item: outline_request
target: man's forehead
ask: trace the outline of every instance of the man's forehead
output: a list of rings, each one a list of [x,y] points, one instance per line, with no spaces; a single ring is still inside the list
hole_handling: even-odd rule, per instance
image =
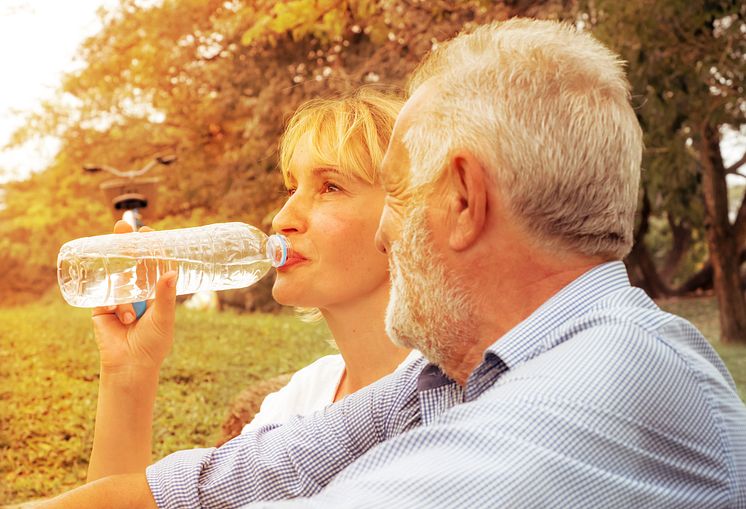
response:
[[[408,131],[412,124],[418,117],[421,110],[432,98],[435,92],[435,87],[432,80],[428,80],[415,90],[411,97],[407,100],[396,119],[390,143],[383,162],[381,179],[385,186],[401,189],[408,187],[411,177],[412,166],[409,151],[404,141]]]
[[[432,99],[436,92],[436,86],[433,79],[431,78],[418,87],[405,103],[396,119],[394,131],[399,131],[399,135],[403,136],[417,117],[419,111]]]
[[[402,140],[394,135],[391,139],[383,160],[381,175],[381,180],[385,188],[398,184],[403,180],[408,180],[409,154],[407,149]]]
[[[396,119],[392,134],[390,148],[399,148],[404,149],[404,137],[414,121],[418,117],[418,113],[431,97],[434,93],[434,85],[429,80],[415,90],[412,96],[406,101]]]

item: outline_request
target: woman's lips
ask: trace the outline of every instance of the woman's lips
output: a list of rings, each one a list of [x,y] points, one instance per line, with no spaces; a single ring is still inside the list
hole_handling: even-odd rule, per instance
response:
[[[283,266],[277,268],[278,271],[282,271],[287,269],[291,267],[307,261],[306,258],[297,254],[295,254],[289,257]]]

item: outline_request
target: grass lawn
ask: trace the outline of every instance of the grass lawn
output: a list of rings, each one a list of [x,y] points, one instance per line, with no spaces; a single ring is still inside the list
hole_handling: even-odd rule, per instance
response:
[[[91,330],[88,310],[71,308],[55,297],[49,297],[33,305],[0,309],[0,503],[9,503],[53,495],[83,482],[91,446],[98,382],[98,357]],[[324,326],[301,323],[292,314],[274,315],[199,312],[178,308],[175,347],[163,369],[154,425],[154,459],[176,450],[198,446],[212,446],[217,439],[230,402],[241,389],[255,381],[296,370],[332,350],[325,340],[330,336]],[[660,304],[664,309],[686,316],[712,341],[738,383],[741,396],[746,401],[746,347],[729,347],[716,344],[719,337],[716,302],[710,298],[670,300]]]
[[[84,482],[92,440],[98,381],[98,355],[91,328],[89,310],[73,308],[51,296],[46,302],[15,308],[0,308],[0,504],[27,500],[52,495]],[[238,392],[253,382],[297,370],[319,357],[333,352],[327,341],[330,336],[325,326],[302,323],[291,313],[276,315],[198,312],[179,307],[174,348],[163,368],[155,413],[154,434],[154,459],[181,449],[214,445],[231,402]]]

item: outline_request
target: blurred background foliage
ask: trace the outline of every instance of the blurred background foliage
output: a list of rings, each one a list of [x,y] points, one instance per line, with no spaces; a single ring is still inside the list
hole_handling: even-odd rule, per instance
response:
[[[139,168],[157,154],[177,154],[177,164],[150,172],[162,178],[159,190],[157,219],[150,224],[157,229],[198,225],[236,219],[268,229],[273,214],[282,204],[285,194],[277,167],[277,143],[287,117],[306,99],[348,91],[366,82],[395,87],[402,85],[405,78],[432,45],[457,33],[462,28],[492,19],[502,19],[517,11],[499,3],[472,1],[462,2],[346,1],[229,2],[210,0],[167,0],[155,6],[141,7],[137,0],[123,0],[116,10],[102,13],[104,29],[86,41],[79,51],[86,65],[78,71],[67,75],[55,99],[49,102],[13,138],[15,145],[42,134],[60,137],[62,148],[50,166],[27,180],[5,184],[4,205],[0,217],[0,302],[20,302],[32,299],[56,283],[56,254],[62,243],[76,237],[110,232],[114,220],[98,192],[98,184],[108,177],[87,175],[80,169],[84,163],[106,164],[125,170]]]
[[[345,0],[222,1],[212,0],[167,0],[144,3],[137,0],[122,0],[116,9],[100,12],[104,28],[79,48],[85,65],[65,77],[57,95],[14,136],[13,145],[43,135],[61,138],[61,149],[49,167],[24,181],[5,184],[0,224],[0,303],[17,303],[33,299],[55,285],[55,256],[61,244],[75,237],[109,232],[114,221],[97,188],[106,177],[83,174],[83,163],[107,164],[122,169],[137,169],[158,154],[177,154],[177,164],[153,170],[161,179],[157,215],[151,226],[161,229],[240,219],[268,230],[273,213],[281,206],[285,195],[277,167],[277,143],[287,118],[303,100],[351,90],[364,83],[399,88],[423,56],[441,41],[478,24],[517,15],[566,20],[592,32],[627,60],[634,104],[645,133],[646,148],[636,247],[627,261],[634,283],[661,297],[717,290],[718,299],[729,301],[720,319],[738,320],[743,313],[741,329],[724,329],[724,340],[746,340],[746,320],[740,269],[746,235],[746,212],[740,180],[726,189],[726,174],[737,174],[744,158],[726,167],[717,146],[725,129],[742,130],[746,109],[744,98],[746,7],[738,1],[672,0],[549,0],[545,1]]]

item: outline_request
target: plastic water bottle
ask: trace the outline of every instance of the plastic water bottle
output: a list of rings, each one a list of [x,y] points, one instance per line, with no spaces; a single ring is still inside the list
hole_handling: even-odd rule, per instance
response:
[[[106,306],[154,299],[156,282],[162,273],[172,270],[178,271],[176,294],[190,294],[205,290],[235,289],[252,285],[265,275],[271,267],[280,267],[286,262],[290,246],[286,238],[280,235],[268,236],[257,228],[243,223],[235,222],[173,230],[104,235],[77,239],[63,245],[57,258],[58,282],[64,299],[73,306],[82,307]]]

